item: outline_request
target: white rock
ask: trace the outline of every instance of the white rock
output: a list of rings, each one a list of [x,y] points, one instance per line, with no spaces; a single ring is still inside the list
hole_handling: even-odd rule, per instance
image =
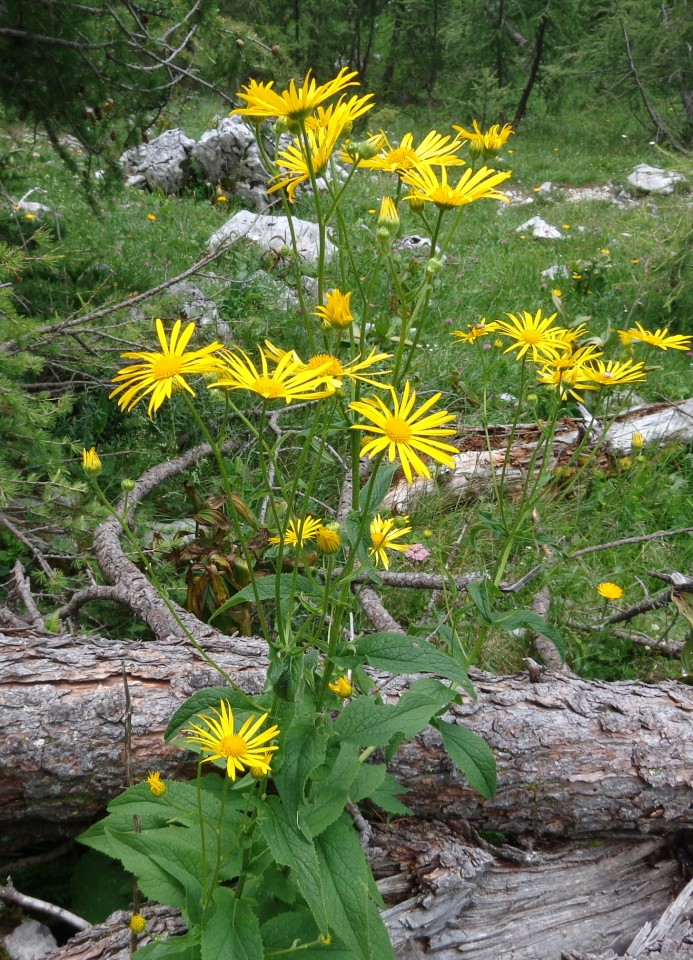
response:
[[[565,265],[557,265],[552,266],[541,272],[541,276],[553,280],[560,278],[569,278],[570,273]]]
[[[667,172],[661,168],[642,163],[636,166],[627,179],[629,184],[643,192],[667,195],[671,194],[676,183],[686,180],[684,176],[674,171]]]
[[[551,181],[546,181],[541,184],[537,193],[545,195],[552,193],[556,189]]]
[[[198,163],[205,178],[213,184],[232,183],[231,194],[251,203],[262,212],[270,208],[266,189],[270,176],[265,167],[253,131],[239,115],[221,119],[216,129],[205,132],[192,150],[192,157]]]
[[[431,248],[431,242],[429,238],[416,235],[408,235],[394,241],[393,245],[395,249],[406,251],[416,256],[429,257]],[[437,244],[436,249],[436,254],[440,253],[440,248]]]
[[[177,193],[188,183],[190,172],[190,156],[196,142],[187,136],[182,129],[176,128],[165,132],[150,142],[127,151],[120,156],[119,162],[126,176],[126,185],[147,187],[162,190],[168,194]]]
[[[4,937],[4,947],[11,960],[41,960],[57,949],[57,942],[49,928],[35,920],[27,918],[10,934]]]
[[[224,242],[233,243],[240,239],[247,239],[257,244],[265,251],[280,254],[286,249],[290,250],[292,241],[287,217],[258,214],[244,210],[237,213],[209,238],[208,245],[209,250],[217,249]],[[293,217],[293,222],[300,259],[307,262],[316,262],[318,257],[319,233],[317,224]],[[328,261],[332,259],[336,249],[329,237],[326,241],[325,255]]]
[[[535,238],[548,239],[563,239],[564,236],[559,229],[549,224],[541,216],[535,216],[515,229],[519,233],[530,231]]]

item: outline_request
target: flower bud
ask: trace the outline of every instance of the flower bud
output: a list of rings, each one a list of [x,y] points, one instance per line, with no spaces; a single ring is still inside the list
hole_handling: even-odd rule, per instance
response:
[[[436,258],[432,258],[427,261],[426,268],[426,272],[427,276],[432,277],[434,276],[443,269],[443,263],[441,259]]]
[[[130,492],[134,490],[136,485],[136,481],[131,478],[125,478],[121,480],[121,489],[125,492]]]
[[[92,477],[98,476],[102,471],[102,463],[94,446],[89,450],[83,449],[82,462],[83,469],[86,475]]]
[[[400,218],[396,207],[393,200],[389,197],[383,197],[378,218],[378,238],[380,239],[383,234],[385,238],[394,237],[399,229],[400,223]]]
[[[143,914],[135,913],[131,915],[130,925],[130,929],[133,933],[138,934],[142,933],[146,929],[147,921]]]

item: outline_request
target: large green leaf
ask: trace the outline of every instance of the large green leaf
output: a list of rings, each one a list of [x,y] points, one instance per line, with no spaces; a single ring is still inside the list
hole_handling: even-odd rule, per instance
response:
[[[274,776],[274,782],[291,821],[296,822],[298,809],[305,801],[305,789],[308,776],[324,762],[327,744],[327,734],[324,728],[316,728],[314,717],[301,717],[295,719],[284,738],[282,762],[280,768]]]
[[[532,611],[526,610],[514,610],[493,614],[493,625],[507,631],[523,628],[544,636],[553,643],[563,659],[565,658],[565,643],[560,633],[540,616]]]
[[[264,960],[264,951],[257,918],[248,903],[236,899],[232,890],[225,888],[217,888],[214,895],[214,909],[206,919],[203,928],[201,946],[201,960]]]
[[[373,802],[387,813],[399,816],[404,815],[411,815],[412,811],[402,802],[398,798],[398,797],[411,791],[402,784],[393,776],[389,773],[386,773],[383,783],[370,794],[370,798]]]
[[[321,875],[326,893],[331,928],[343,942],[349,945],[360,960],[387,960],[395,957],[388,941],[383,953],[384,941],[379,937],[378,952],[373,952],[371,928],[373,921],[373,905],[369,898],[370,870],[351,820],[344,815],[321,834],[316,843]]]
[[[441,734],[445,748],[454,763],[467,777],[471,786],[483,796],[489,798],[493,796],[497,787],[497,769],[494,755],[484,740],[466,727],[437,719],[432,723]]]
[[[466,672],[446,653],[425,640],[402,634],[383,632],[361,637],[355,644],[357,653],[365,657],[373,667],[397,674],[434,673],[464,686],[469,682]]]
[[[252,584],[245,587],[222,604],[214,613],[210,619],[212,620],[226,610],[240,603],[256,600],[256,595],[259,600],[283,600],[301,594],[316,598],[322,598],[322,591],[313,581],[300,574],[287,573],[258,578],[255,583],[255,590]]]
[[[350,799],[355,803],[372,796],[373,792],[379,788],[383,783],[386,775],[386,768],[385,764],[360,763],[359,773],[351,785],[349,792]]]
[[[328,911],[325,892],[319,869],[318,857],[313,841],[306,838],[287,817],[287,813],[278,797],[270,796],[257,805],[259,828],[276,862],[290,868],[301,893],[312,913],[320,931],[326,934],[329,928]]]
[[[351,701],[341,713],[335,724],[335,729],[343,740],[363,746],[377,746],[387,744],[390,738],[399,734],[406,739],[410,739],[426,727],[432,718],[454,698],[455,692],[438,681],[424,679],[415,682],[396,705],[377,704],[372,698],[361,697]]]
[[[198,927],[181,936],[172,936],[162,940],[138,947],[136,952],[137,960],[200,960],[200,931]]]
[[[350,793],[350,788],[363,765],[359,763],[359,750],[357,744],[341,742],[335,756],[327,757],[330,761],[325,770],[315,771],[322,778],[314,783],[309,802],[299,809],[299,823],[309,836],[315,837],[341,815]]]

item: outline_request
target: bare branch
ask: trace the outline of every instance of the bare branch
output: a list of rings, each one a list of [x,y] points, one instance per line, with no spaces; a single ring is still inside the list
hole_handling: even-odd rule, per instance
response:
[[[28,909],[37,911],[61,921],[78,930],[88,930],[92,925],[80,917],[63,908],[39,899],[23,894],[16,890],[9,876],[6,885],[0,885],[0,898]]]
[[[112,42],[94,43],[71,41],[61,38],[36,34],[10,27],[0,27],[0,36],[8,36],[49,45],[65,47],[78,50],[97,49],[106,49],[114,47]]]

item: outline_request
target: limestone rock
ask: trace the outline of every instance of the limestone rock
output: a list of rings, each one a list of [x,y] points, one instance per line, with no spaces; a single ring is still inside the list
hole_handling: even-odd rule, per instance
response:
[[[153,190],[161,190],[168,194],[180,192],[187,183],[190,175],[190,157],[196,142],[185,135],[183,130],[176,128],[165,132],[150,142],[127,151],[121,155],[119,162],[126,175],[126,185],[146,187]]]
[[[21,923],[12,933],[4,937],[4,948],[10,960],[41,960],[46,957],[57,948],[57,942],[48,927],[33,919],[26,918]]]
[[[266,187],[270,177],[263,164],[261,155],[252,130],[238,115],[222,118],[216,129],[205,132],[192,150],[192,156],[199,165],[206,179],[215,184],[230,184],[229,192],[245,201],[250,201],[259,211],[266,211],[269,206]]]
[[[291,249],[291,235],[287,217],[258,214],[244,210],[238,212],[210,237],[207,246],[211,250],[217,249],[223,242],[233,243],[240,239],[246,239],[259,245],[263,251],[279,254]],[[300,260],[307,262],[316,262],[318,257],[319,234],[317,224],[294,217],[293,222]],[[326,259],[331,261],[336,248],[328,238],[326,244]]]
[[[563,235],[559,229],[546,222],[541,216],[535,216],[516,228],[516,232],[521,233],[530,231],[535,238],[544,239],[563,239]]]
[[[684,176],[674,171],[668,172],[661,168],[642,163],[637,165],[627,179],[629,184],[641,191],[648,193],[656,193],[668,195],[673,192],[675,184],[685,180]]]

